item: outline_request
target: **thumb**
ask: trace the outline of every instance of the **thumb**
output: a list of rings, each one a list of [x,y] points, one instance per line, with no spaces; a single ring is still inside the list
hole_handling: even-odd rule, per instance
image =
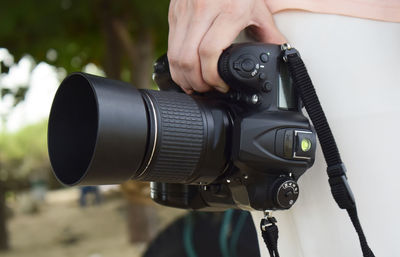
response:
[[[250,27],[248,31],[252,37],[258,41],[266,43],[278,44],[282,44],[287,42],[287,40],[284,36],[279,30],[276,26],[272,15],[267,6],[263,5],[260,9],[260,6],[254,10],[254,24]]]

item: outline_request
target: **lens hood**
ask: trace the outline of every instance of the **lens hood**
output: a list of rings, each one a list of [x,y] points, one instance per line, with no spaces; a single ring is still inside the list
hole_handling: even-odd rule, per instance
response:
[[[53,171],[60,182],[66,185],[84,185],[115,184],[120,183],[132,177],[142,164],[146,152],[148,133],[148,119],[144,102],[141,93],[130,84],[83,73],[74,73],[64,79],[57,91],[50,113],[48,129],[48,150]]]

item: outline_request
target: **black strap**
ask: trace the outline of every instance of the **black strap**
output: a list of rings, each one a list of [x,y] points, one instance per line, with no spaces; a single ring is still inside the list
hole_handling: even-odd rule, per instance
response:
[[[278,248],[277,249],[278,235],[278,228],[275,223],[277,222],[275,218],[269,216],[261,220],[261,224],[260,225],[263,239],[266,245],[268,250],[271,257],[279,257]]]
[[[332,194],[335,200],[341,209],[346,209],[358,235],[364,257],[375,257],[368,245],[359,220],[354,197],[347,180],[345,165],[342,163],[336,143],[316,93],[313,85],[306,68],[297,50],[286,44],[282,46],[283,54],[283,58],[287,64],[293,83],[316,130],[325,159],[328,166],[327,171]]]

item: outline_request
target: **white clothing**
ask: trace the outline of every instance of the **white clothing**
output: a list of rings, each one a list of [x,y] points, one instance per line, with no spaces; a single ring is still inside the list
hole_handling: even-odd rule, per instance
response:
[[[347,175],[357,203],[359,217],[369,244],[376,256],[393,257],[400,257],[400,185],[400,168],[399,164],[400,132],[400,23],[383,22],[336,15],[320,14],[297,11],[289,11],[273,15],[279,29],[287,38],[289,43],[298,49],[305,63],[331,127],[344,162],[348,171]],[[274,212],[280,231],[278,246],[281,257],[354,257],[362,255],[357,235],[345,210],[339,208],[331,195],[326,172],[326,166],[319,144],[315,164],[299,179],[300,193],[299,199],[290,211]],[[258,235],[262,257],[269,255],[260,235],[259,224],[262,212],[252,212]]]

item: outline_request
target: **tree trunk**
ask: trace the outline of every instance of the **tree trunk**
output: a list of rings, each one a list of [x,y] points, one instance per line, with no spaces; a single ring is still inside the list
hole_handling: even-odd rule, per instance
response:
[[[127,201],[127,215],[128,234],[130,243],[149,242],[155,237],[157,230],[157,217],[156,210],[154,206],[149,204],[134,203]]]
[[[6,191],[3,182],[0,182],[0,251],[4,251],[8,249],[9,249],[8,239],[7,222],[6,204],[5,193]]]
[[[149,182],[143,182],[130,180],[123,183],[121,187],[124,197],[127,201],[127,220],[129,240],[131,243],[144,242],[148,242],[154,237],[157,230],[158,221],[157,214],[155,206],[148,197]]]
[[[121,19],[114,18],[111,23],[118,37],[120,44],[123,48],[126,55],[131,65],[131,81],[134,86],[138,88],[150,88],[151,84],[152,65],[154,52],[154,41],[150,30],[145,28],[138,32],[137,36],[134,40],[126,25]]]
[[[121,79],[121,47],[118,41],[117,35],[111,23],[105,21],[104,31],[106,44],[104,66],[107,77],[119,80]]]
[[[151,84],[151,80],[154,55],[154,42],[150,30],[146,30],[138,33],[138,37],[135,45],[137,54],[135,59],[131,59],[132,68],[131,73],[131,80],[133,84],[138,88],[150,88]]]
[[[112,12],[111,4],[112,2],[108,0],[102,0],[98,6],[98,11],[101,15],[102,30],[105,43],[105,53],[103,61],[103,66],[107,77],[119,80],[121,79],[121,62],[122,56],[121,45],[118,36],[117,32],[111,21],[114,19]]]

